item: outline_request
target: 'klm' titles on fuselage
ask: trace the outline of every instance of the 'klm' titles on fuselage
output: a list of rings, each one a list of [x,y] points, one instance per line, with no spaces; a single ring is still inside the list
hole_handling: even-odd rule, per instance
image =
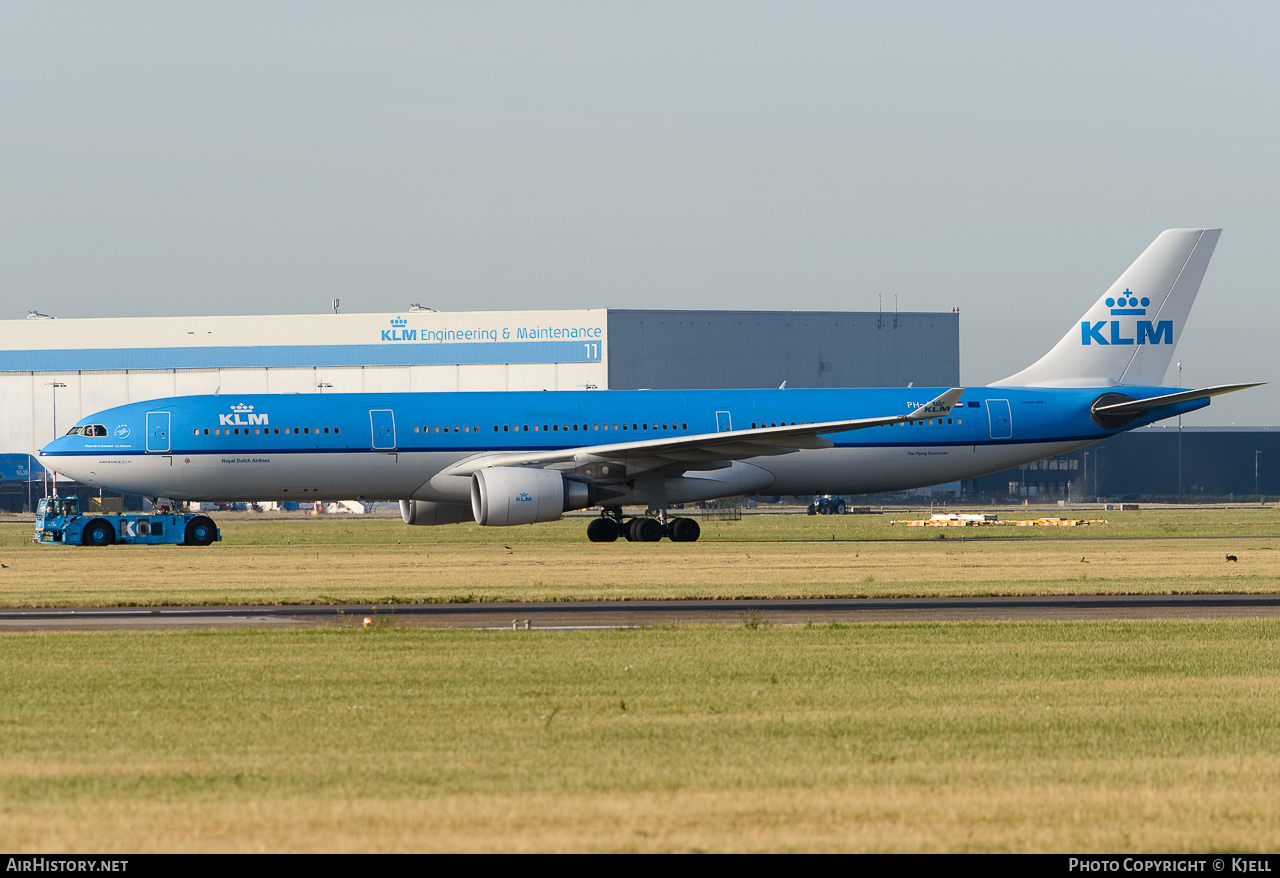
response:
[[[1135,338],[1125,338],[1121,336],[1120,321],[1099,321],[1092,323],[1086,320],[1081,323],[1082,345],[1089,345],[1096,343],[1102,345],[1135,345]],[[1137,335],[1136,344],[1163,344],[1174,345],[1172,320],[1153,322],[1139,320],[1136,325]],[[1102,330],[1110,323],[1110,338],[1104,337]]]
[[[233,426],[266,425],[269,423],[267,414],[247,414],[247,420],[243,419],[245,416],[240,413],[232,414],[219,414],[219,422],[221,426]]]

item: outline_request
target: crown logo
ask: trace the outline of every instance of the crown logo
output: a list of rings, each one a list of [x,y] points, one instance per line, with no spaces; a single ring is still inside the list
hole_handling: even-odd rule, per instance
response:
[[[255,408],[251,405],[241,403],[230,406],[233,412],[242,413],[252,412]]]
[[[1150,304],[1150,299],[1146,297],[1138,298],[1127,288],[1119,298],[1106,297],[1105,303],[1111,310],[1111,315],[1146,315],[1146,309]]]
[[[402,317],[391,318],[390,323],[394,328],[404,328],[407,324],[407,320]]]

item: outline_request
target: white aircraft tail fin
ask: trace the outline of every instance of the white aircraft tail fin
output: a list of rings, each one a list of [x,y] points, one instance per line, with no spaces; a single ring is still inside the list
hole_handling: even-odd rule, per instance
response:
[[[1173,229],[1162,232],[1065,336],[1036,363],[992,386],[1098,387],[1122,385],[1161,385],[1220,234],[1221,229]]]

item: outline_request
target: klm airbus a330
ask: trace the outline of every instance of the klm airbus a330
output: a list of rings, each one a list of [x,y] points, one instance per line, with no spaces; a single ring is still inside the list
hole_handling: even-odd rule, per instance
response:
[[[982,475],[1077,449],[1121,432],[1202,408],[1216,395],[1257,385],[1225,385],[1188,391],[1160,386],[1220,234],[1215,228],[1165,230],[1043,358],[1011,377],[980,388],[803,389],[190,396],[125,405],[86,418],[40,452],[44,465],[92,487],[177,500],[398,500],[407,525],[437,525],[469,521],[493,527],[557,520],[568,510],[603,507],[586,531],[590,540],[696,541],[699,527],[691,518],[667,518],[668,505],[748,494],[858,494],[916,488]],[[644,517],[625,517],[625,505],[647,507]]]

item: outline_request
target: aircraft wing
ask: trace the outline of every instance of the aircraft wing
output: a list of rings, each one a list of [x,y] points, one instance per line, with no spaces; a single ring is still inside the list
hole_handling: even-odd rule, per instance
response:
[[[1221,385],[1195,390],[1191,390],[1144,399],[1136,399],[1102,405],[1093,406],[1094,414],[1099,415],[1127,417],[1139,417],[1146,414],[1152,409],[1184,402],[1207,398],[1261,385],[1261,383],[1248,383],[1244,384]]]
[[[623,464],[628,475],[676,464],[695,467],[699,464],[791,453],[801,449],[830,448],[834,443],[821,435],[881,426],[946,414],[962,396],[964,388],[952,388],[908,414],[740,430],[522,453],[491,453],[463,460],[445,470],[441,475],[468,476],[481,469],[504,466],[549,466],[569,469],[594,463]]]

